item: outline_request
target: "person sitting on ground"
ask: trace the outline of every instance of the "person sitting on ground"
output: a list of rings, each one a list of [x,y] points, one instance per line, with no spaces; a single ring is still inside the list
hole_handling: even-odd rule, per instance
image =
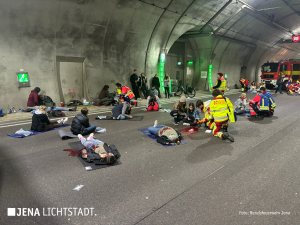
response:
[[[151,87],[153,88],[149,90],[149,94],[153,93],[154,95],[158,96],[158,89],[157,91],[155,87]]]
[[[186,117],[183,121],[183,125],[192,126],[198,125],[197,124],[197,122],[201,120],[199,111],[196,109],[194,103],[190,103],[189,106],[189,107],[186,112]]]
[[[32,117],[32,121],[31,130],[40,132],[49,130],[55,128],[60,127],[67,122],[68,118],[63,119],[56,122],[50,122],[48,116],[46,115],[47,113],[47,107],[43,105],[41,105],[35,112],[33,116]]]
[[[109,87],[108,85],[104,85],[104,86],[101,91],[98,98],[99,98],[100,102],[104,105],[106,106],[110,105],[113,101],[113,98],[109,92]]]
[[[116,157],[111,153],[108,153],[103,146],[104,144],[105,143],[99,140],[95,139],[94,140],[94,135],[92,132],[86,140],[81,134],[78,134],[78,137],[82,144],[87,149],[83,149],[81,153],[82,158],[86,159],[90,162],[95,160],[99,160],[103,162],[108,165],[112,164],[116,161]]]
[[[258,116],[262,117],[270,115],[269,114],[269,101],[267,97],[263,95],[261,90],[260,89],[257,93],[257,96],[251,100],[249,100],[250,116],[248,117],[254,117]]]
[[[236,113],[237,114],[241,114],[248,113],[251,111],[248,109],[246,109],[247,100],[246,95],[246,93],[242,93],[239,99],[237,99],[237,100],[234,105],[234,106]]]
[[[132,100],[129,104],[126,102],[123,103],[116,106],[112,109],[112,115],[113,119],[121,120],[125,120],[127,118],[132,119],[132,116],[128,115],[131,113],[131,109],[134,105],[134,103]]]
[[[157,123],[157,119],[154,123],[154,126],[149,127],[148,130],[151,134],[154,134],[157,139],[157,142],[164,145],[170,145],[168,144],[173,143],[176,145],[180,145],[181,143],[181,134],[171,127],[170,127],[163,125],[158,126]]]
[[[40,105],[39,102],[39,98],[38,93],[40,92],[40,88],[39,87],[35,87],[31,92],[28,99],[27,106],[30,109],[38,109]]]
[[[54,102],[53,101],[50,96],[47,96],[45,91],[41,91],[39,94],[39,103],[40,105],[44,105],[47,106],[47,112],[51,112],[52,110],[57,111],[55,110],[66,111],[76,111],[76,107],[71,109],[63,107],[56,107],[56,103]]]
[[[256,85],[254,80],[251,84],[250,88],[248,92],[249,93],[256,93],[257,92],[256,89]]]
[[[181,97],[179,101],[180,102],[175,103],[172,109],[171,110],[170,114],[173,118],[174,116],[174,125],[178,125],[181,120],[183,120],[186,114],[187,109],[186,102],[186,97],[182,96]]]
[[[147,104],[146,108],[148,108],[144,111],[153,111],[151,110],[157,111],[161,110],[161,103],[159,97],[153,94],[153,93],[149,93],[151,94],[147,97]]]
[[[210,114],[209,118],[214,120],[213,131],[213,136],[218,137],[223,140],[227,139],[231,141],[232,142],[234,142],[234,138],[230,135],[227,132],[228,122],[233,123],[235,122],[235,119],[233,106],[229,98],[225,98],[220,90],[216,89],[212,92],[212,94],[214,98],[211,102],[210,105]],[[220,131],[223,126],[225,134],[224,133]]]
[[[276,108],[276,104],[274,99],[271,93],[266,91],[266,89],[267,88],[264,87],[260,88],[260,90],[261,91],[263,95],[267,97],[269,101],[269,112],[270,116],[273,116],[275,108]]]
[[[91,133],[95,131],[97,127],[95,125],[91,126],[89,122],[89,118],[87,117],[89,110],[86,108],[82,108],[81,110],[81,114],[77,114],[73,120],[72,123],[71,128],[70,128],[72,133],[76,135],[80,134],[82,135],[86,135]]]

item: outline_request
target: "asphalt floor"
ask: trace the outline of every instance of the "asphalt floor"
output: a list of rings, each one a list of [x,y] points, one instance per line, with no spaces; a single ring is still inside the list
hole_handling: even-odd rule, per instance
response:
[[[26,130],[31,128],[29,123],[16,123],[12,126],[0,125],[0,224],[117,224],[140,225],[173,224],[209,224],[227,225],[240,224],[299,224],[300,218],[299,211],[300,207],[299,200],[300,191],[299,170],[300,156],[299,152],[300,140],[298,136],[300,132],[300,98],[296,96],[274,95],[277,106],[273,118],[254,119],[238,115],[238,122],[229,125],[228,131],[236,140],[232,143],[218,139],[202,127],[197,131],[189,133],[186,126],[173,124],[173,119],[167,112],[145,112],[138,108],[132,110],[133,116],[145,116],[142,121],[99,121],[94,118],[99,115],[109,115],[108,112],[89,115],[91,124],[106,128],[107,134],[95,134],[95,137],[109,144],[114,144],[121,153],[121,165],[90,171],[86,171],[78,159],[63,150],[70,148],[69,143],[78,141],[78,139],[61,140],[56,130],[21,139],[12,138],[6,135],[22,128]],[[182,131],[186,145],[164,147],[148,137],[137,129],[152,127],[155,120],[164,125],[170,126]],[[38,216],[7,216],[7,208],[37,208],[41,211],[53,208],[94,208],[92,216],[71,215],[53,216],[42,215]],[[228,95],[233,104],[238,97],[239,93]],[[170,109],[174,102],[163,102],[163,108]],[[78,185],[85,185],[78,191],[72,190]],[[248,98],[253,98],[255,94],[248,94]],[[64,130],[69,131],[69,127],[65,127]],[[211,99],[205,96],[204,100]]]

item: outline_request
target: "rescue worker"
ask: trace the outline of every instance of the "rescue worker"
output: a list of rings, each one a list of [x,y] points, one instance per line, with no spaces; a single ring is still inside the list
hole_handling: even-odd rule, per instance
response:
[[[269,112],[270,116],[273,116],[276,105],[275,101],[271,93],[266,91],[266,88],[265,87],[261,87],[260,89],[263,95],[267,97],[269,101]]]
[[[224,96],[224,92],[227,90],[226,85],[226,81],[224,77],[223,76],[223,72],[222,74],[221,72],[217,74],[217,79],[216,84],[215,86],[211,88],[211,90],[215,89],[219,89],[223,94]]]
[[[226,132],[224,133],[220,131],[222,127],[223,126],[227,132],[228,122],[233,123],[235,122],[234,110],[233,105],[229,99],[224,97],[220,89],[215,89],[212,93],[213,99],[210,104],[210,112],[209,119],[214,121],[212,125],[213,129],[213,135],[220,138],[223,140],[227,139],[234,143],[234,138]]]
[[[244,90],[245,86],[245,84],[246,80],[242,78],[238,81],[240,81],[242,88],[242,92],[246,91]]]
[[[198,100],[196,103],[196,108],[198,108],[202,111],[201,112],[205,114],[205,118],[197,122],[199,123],[196,124],[205,123],[205,126],[210,129],[213,129],[214,121],[213,119],[210,119],[210,106],[211,100],[209,100],[203,103],[203,101],[202,100]]]
[[[121,102],[124,102],[124,100],[128,102],[135,97],[130,88],[126,86],[119,84],[121,83],[116,83],[117,90],[117,94],[121,96],[118,96],[121,98]]]
[[[248,117],[256,117],[257,115],[261,117],[264,117],[265,115],[269,115],[269,99],[265,96],[263,95],[261,90],[260,89],[257,93],[257,96],[251,100],[249,100],[250,116]]]

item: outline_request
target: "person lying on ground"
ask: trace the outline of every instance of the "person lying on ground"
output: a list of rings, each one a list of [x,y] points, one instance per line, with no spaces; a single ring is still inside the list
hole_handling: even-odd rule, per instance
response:
[[[116,106],[112,109],[112,115],[113,119],[121,120],[125,120],[127,118],[132,118],[132,116],[128,115],[131,113],[131,109],[134,105],[134,102],[132,101],[129,103],[125,102],[120,104]]]
[[[81,134],[78,134],[78,137],[82,144],[83,146],[84,144],[85,149],[82,150],[82,158],[86,159],[90,162],[95,160],[99,160],[109,165],[109,164],[113,164],[116,160],[115,156],[111,153],[108,153],[103,146],[104,144],[105,143],[99,140],[95,139],[94,140],[94,135],[92,132],[86,140]]]
[[[190,103],[186,113],[186,117],[183,121],[183,125],[192,126],[198,125],[197,124],[197,122],[201,120],[199,112],[195,107],[194,103]]]
[[[173,143],[176,145],[180,145],[181,143],[181,134],[171,127],[170,127],[163,125],[158,126],[157,123],[157,119],[154,123],[154,126],[149,127],[148,130],[151,134],[154,134],[157,139],[157,142],[164,145],[170,145],[168,144]]]
[[[82,135],[86,135],[91,133],[95,131],[97,127],[95,125],[91,126],[89,122],[89,118],[87,117],[89,110],[86,108],[82,108],[81,110],[81,114],[77,114],[73,120],[72,123],[71,128],[71,132],[76,135],[80,134]]]
[[[55,110],[66,111],[76,111],[76,108],[71,108],[71,109],[63,107],[56,107],[56,103],[54,102],[53,101],[50,96],[47,96],[45,91],[41,91],[39,95],[39,103],[40,105],[44,105],[47,106],[47,112],[51,112],[52,110],[57,111]]]
[[[171,110],[170,114],[173,118],[174,116],[174,125],[178,125],[180,121],[184,119],[186,114],[187,109],[186,102],[186,97],[182,96],[181,97],[179,101],[180,102],[175,103],[172,109]]]
[[[237,114],[241,114],[248,113],[251,111],[248,109],[246,109],[247,99],[246,97],[246,93],[242,93],[240,97],[241,98],[238,98],[234,105],[234,106],[236,113]]]
[[[55,128],[60,127],[68,121],[68,118],[63,119],[56,122],[50,122],[48,116],[46,115],[47,113],[47,107],[43,105],[41,105],[35,112],[33,116],[32,117],[32,121],[31,130],[40,132],[49,130]]]
[[[146,108],[148,108],[144,111],[150,111],[154,110],[155,111],[160,111],[158,110],[162,111],[161,108],[161,103],[159,97],[153,94],[154,93],[149,93],[151,94],[147,97],[147,103]]]
[[[262,117],[270,115],[269,114],[269,101],[267,97],[263,95],[261,90],[260,89],[257,93],[256,97],[251,100],[249,100],[250,116],[248,117],[253,117],[260,116]]]
[[[39,102],[39,98],[38,93],[40,92],[40,88],[39,87],[35,87],[34,90],[32,90],[29,96],[27,104],[27,107],[31,109],[38,109],[40,105]]]

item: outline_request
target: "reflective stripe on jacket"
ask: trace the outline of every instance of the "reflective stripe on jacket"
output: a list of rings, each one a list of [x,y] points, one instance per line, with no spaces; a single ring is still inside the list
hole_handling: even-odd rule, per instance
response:
[[[235,122],[233,105],[232,105],[231,101],[227,98],[226,99],[221,95],[219,95],[211,102],[210,107],[210,114],[209,119],[214,119],[215,122],[222,122],[230,119],[231,124],[232,123]]]
[[[258,95],[261,96],[260,105],[260,111],[269,111],[269,100],[265,95],[261,94]]]
[[[269,101],[269,105],[273,110],[276,106],[276,104],[274,99],[271,93],[266,91],[266,92],[262,94],[267,97]]]
[[[218,89],[222,91],[226,91],[227,90],[226,85],[226,81],[224,77],[221,77],[219,80],[221,80],[221,84],[219,88]],[[216,85],[218,84],[218,80],[217,80]]]

